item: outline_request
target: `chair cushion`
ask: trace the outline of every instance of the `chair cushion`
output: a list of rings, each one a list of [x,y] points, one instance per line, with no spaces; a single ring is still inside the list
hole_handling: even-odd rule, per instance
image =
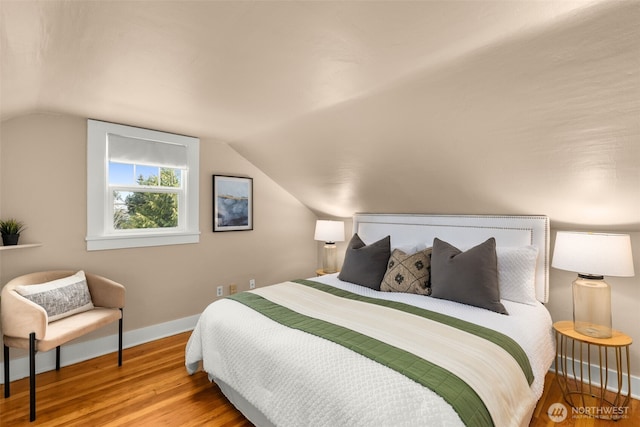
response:
[[[65,318],[49,324],[47,330],[46,334],[43,338],[36,341],[36,351],[45,352],[65,343],[102,327],[118,320],[122,317],[122,313],[119,309],[101,308],[97,307],[92,310],[80,313],[76,315]],[[30,341],[26,338],[13,337],[4,335],[4,344],[10,347],[28,350]]]
[[[16,286],[15,291],[24,297],[44,308],[47,312],[48,322],[52,322],[75,314],[90,310],[94,308],[86,280],[84,271],[80,271],[71,276],[39,284]]]

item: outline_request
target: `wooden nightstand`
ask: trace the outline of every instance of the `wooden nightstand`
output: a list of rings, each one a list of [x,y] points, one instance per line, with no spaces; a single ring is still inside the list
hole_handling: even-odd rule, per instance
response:
[[[322,276],[328,274],[334,274],[332,273],[327,273],[323,271],[325,270],[321,269],[317,269],[316,272],[316,276]],[[338,270],[337,272],[339,272]]]
[[[632,340],[629,336],[614,330],[611,338],[593,338],[575,331],[573,321],[561,321],[553,324],[556,336],[556,378],[564,396],[565,401],[581,415],[589,415],[600,419],[615,420],[626,417],[631,393],[630,362],[629,350]],[[610,387],[613,391],[607,391],[607,382]],[[626,390],[623,390],[626,377]]]

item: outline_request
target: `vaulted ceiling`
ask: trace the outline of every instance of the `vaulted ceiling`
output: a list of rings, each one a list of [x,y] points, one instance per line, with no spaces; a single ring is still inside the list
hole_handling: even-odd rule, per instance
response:
[[[349,216],[357,211],[393,212],[549,214],[555,222],[640,230],[640,1],[390,1],[386,2],[132,1],[1,1],[0,5],[1,67],[0,119],[42,111],[83,116],[197,136],[202,139],[227,143],[321,216]]]

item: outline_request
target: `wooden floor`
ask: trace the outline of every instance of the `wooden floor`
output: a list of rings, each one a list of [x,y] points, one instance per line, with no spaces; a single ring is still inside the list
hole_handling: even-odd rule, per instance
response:
[[[124,350],[124,362],[122,367],[117,367],[117,357],[115,353],[63,368],[58,372],[53,371],[37,375],[37,420],[33,423],[28,423],[29,403],[28,378],[11,383],[12,395],[8,399],[0,398],[0,426],[36,425],[53,426],[212,426],[239,427],[251,425],[226,399],[215,384],[211,384],[204,373],[200,372],[192,376],[187,375],[184,366],[184,351],[189,333],[185,333]],[[590,418],[574,419],[570,418],[559,424],[550,421],[547,412],[550,405],[562,401],[559,389],[553,380],[553,374],[547,374],[545,392],[535,411],[530,427],[553,426],[610,426],[623,427],[640,425],[640,401],[634,400],[629,411],[630,418],[614,422],[601,421]]]

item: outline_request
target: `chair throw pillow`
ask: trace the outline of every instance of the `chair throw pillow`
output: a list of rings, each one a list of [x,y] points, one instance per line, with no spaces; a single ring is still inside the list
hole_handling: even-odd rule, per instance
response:
[[[351,239],[347,247],[343,264],[342,269],[338,277],[341,280],[368,287],[376,290],[380,290],[381,283],[386,271],[390,255],[390,235],[376,242],[369,245],[365,245],[356,232]]]
[[[44,308],[47,313],[49,323],[75,314],[93,309],[93,306],[84,271],[80,271],[71,276],[40,284],[16,286],[15,290],[22,296],[39,305]]]
[[[483,243],[463,252],[448,243],[435,237],[433,247],[431,263],[431,277],[432,297],[450,300],[490,310],[502,314],[509,314],[500,301],[496,248],[496,243],[493,237]]]
[[[395,249],[391,254],[387,267],[387,270],[381,284],[381,291],[390,292],[400,292],[427,295],[431,295],[430,280],[430,260],[432,247],[424,250],[409,254],[399,249]]]

